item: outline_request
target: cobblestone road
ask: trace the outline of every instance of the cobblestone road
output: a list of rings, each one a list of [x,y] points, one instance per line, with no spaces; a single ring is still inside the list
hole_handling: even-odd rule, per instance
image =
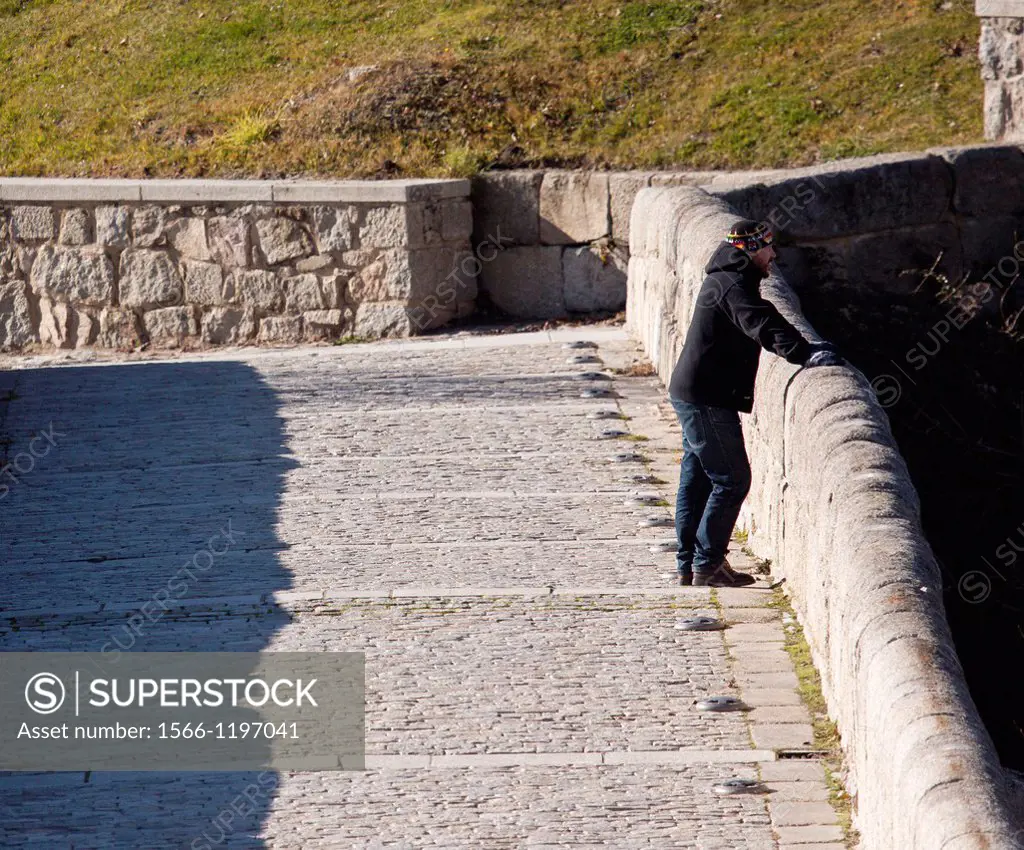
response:
[[[838,848],[840,836],[817,762],[777,759],[777,750],[808,749],[812,733],[766,589],[712,593],[673,586],[673,554],[650,550],[673,530],[638,526],[647,517],[671,517],[669,505],[628,503],[636,495],[673,499],[679,434],[664,412],[664,391],[656,378],[629,375],[639,351],[618,329],[594,329],[331,348],[234,352],[127,363],[87,362],[55,368],[51,361],[9,359],[0,381],[0,420],[10,473],[0,505],[3,594],[0,598],[0,650],[97,651],[112,644],[131,650],[347,650],[367,653],[367,771],[358,773],[178,774],[0,774],[0,846],[59,848],[541,848]],[[168,612],[132,632],[125,621],[177,577],[188,585]],[[769,795],[715,796],[710,785],[731,777],[763,778]],[[695,698],[739,694],[754,710],[742,713],[698,713]],[[716,634],[678,631],[678,620],[699,613],[725,617],[732,627]],[[28,446],[42,432],[51,450],[33,456]],[[260,788],[256,810],[237,802],[251,788]],[[210,567],[180,578],[199,553]],[[578,339],[595,340],[598,348],[565,349]],[[603,410],[630,418],[595,418]],[[611,396],[582,398],[596,388]]]

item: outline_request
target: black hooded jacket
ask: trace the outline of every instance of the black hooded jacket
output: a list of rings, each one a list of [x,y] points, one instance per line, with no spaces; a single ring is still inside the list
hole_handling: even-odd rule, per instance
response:
[[[705,268],[706,275],[695,308],[682,353],[672,375],[669,388],[671,397],[696,404],[725,408],[749,413],[752,409],[754,385],[762,347],[796,364],[804,365],[811,353],[811,346],[790,323],[786,321],[774,306],[760,296],[761,273],[744,251],[723,242]]]

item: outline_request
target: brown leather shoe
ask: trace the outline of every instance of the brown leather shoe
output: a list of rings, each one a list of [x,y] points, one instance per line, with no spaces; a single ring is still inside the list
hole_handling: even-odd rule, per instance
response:
[[[712,572],[694,572],[692,586],[729,587],[737,588],[749,586],[757,580],[751,575],[733,570],[726,559],[723,559]]]

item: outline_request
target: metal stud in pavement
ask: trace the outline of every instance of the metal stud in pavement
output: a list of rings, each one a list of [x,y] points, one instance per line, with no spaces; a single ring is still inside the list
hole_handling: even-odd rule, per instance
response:
[[[645,459],[643,455],[635,453],[622,453],[611,456],[609,460],[616,463],[636,463],[643,462]]]
[[[583,391],[579,396],[584,399],[601,398],[607,398],[613,396],[612,390],[600,388],[596,388],[594,389],[588,389]]]
[[[675,630],[688,631],[713,631],[725,629],[725,625],[722,621],[712,617],[706,616],[699,616],[680,620],[675,626]]]
[[[657,543],[649,546],[648,548],[650,552],[655,554],[662,553],[676,552],[678,547],[677,543],[674,541],[670,543]]]
[[[614,419],[621,420],[625,418],[623,414],[613,410],[601,410],[588,414],[588,418],[597,420],[608,419]]]
[[[611,439],[624,437],[629,435],[629,432],[617,429],[606,429],[601,432],[601,437],[605,439]]]
[[[750,708],[741,700],[732,696],[713,696],[699,700],[694,704],[697,711],[718,712],[725,712],[746,711]]]
[[[593,355],[576,355],[567,359],[567,363],[571,365],[598,363],[602,362],[600,358]]]
[[[595,342],[583,340],[578,340],[565,343],[562,346],[563,349],[571,350],[588,349],[596,349],[597,347]]]
[[[662,500],[661,496],[644,494],[631,497],[625,500],[623,504],[629,507],[648,507],[658,505]]]
[[[638,521],[638,527],[645,528],[657,528],[674,526],[674,519],[667,517],[648,517]]]
[[[740,778],[734,778],[715,783],[712,787],[712,792],[718,795],[727,795],[748,794],[767,793],[767,788],[763,783],[757,780]]]
[[[631,477],[632,483],[643,484],[654,484],[663,483],[657,476],[646,474],[638,474]]]
[[[589,381],[611,381],[612,377],[601,372],[596,372],[590,371],[576,374],[575,376],[578,380]]]

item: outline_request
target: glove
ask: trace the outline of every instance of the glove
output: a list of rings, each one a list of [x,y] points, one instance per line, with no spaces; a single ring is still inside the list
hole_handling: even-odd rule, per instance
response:
[[[847,365],[846,360],[833,351],[827,350],[820,350],[813,352],[804,365],[804,368],[809,368],[821,366],[843,366]]]

